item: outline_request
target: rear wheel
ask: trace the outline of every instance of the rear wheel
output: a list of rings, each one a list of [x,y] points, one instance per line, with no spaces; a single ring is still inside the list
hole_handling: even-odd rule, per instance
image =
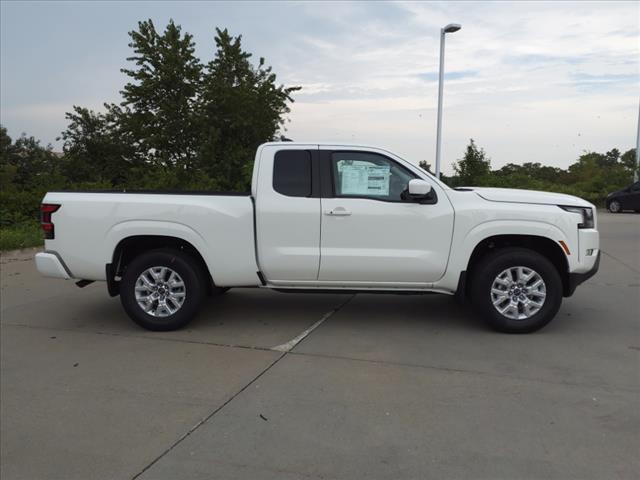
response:
[[[480,261],[474,269],[471,286],[471,299],[474,306],[482,315],[491,327],[499,331],[510,333],[526,333],[535,331],[543,327],[553,319],[561,305],[563,288],[559,273],[550,261],[542,255],[529,249],[512,247],[501,249],[489,255]]]
[[[619,213],[621,210],[621,205],[619,201],[615,200],[614,200],[609,203],[608,210],[612,213]]]
[[[134,322],[146,329],[156,331],[165,331],[178,329],[186,325],[197,313],[206,293],[206,278],[197,262],[190,256],[180,251],[162,249],[144,253],[137,257],[126,267],[120,287],[120,296],[123,307]]]

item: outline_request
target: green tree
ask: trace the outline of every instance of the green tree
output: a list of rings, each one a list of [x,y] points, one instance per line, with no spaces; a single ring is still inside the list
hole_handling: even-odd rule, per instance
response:
[[[11,181],[16,188],[27,188],[31,185],[38,183],[43,176],[54,174],[58,164],[57,157],[53,154],[50,146],[45,148],[40,145],[40,142],[33,137],[27,137],[26,134],[21,135],[12,145],[11,140],[6,133],[6,129],[3,129],[3,165],[6,161],[7,169],[12,170]]]
[[[600,204],[607,194],[628,185],[632,180],[630,173],[619,160],[619,151],[614,149],[604,154],[593,152],[586,152],[573,164],[569,166],[567,176],[568,182],[577,193],[580,196],[596,204]]]
[[[511,188],[540,189],[544,189],[542,185],[551,185],[565,182],[567,172],[557,167],[545,166],[538,162],[528,162],[521,165],[510,163],[491,173],[491,183],[496,186]]]
[[[13,153],[12,139],[8,134],[6,128],[0,125],[0,192],[12,187],[14,178],[15,178],[17,167],[13,164],[11,160]]]
[[[70,126],[62,133],[69,177],[73,182],[85,181],[138,188],[247,190],[250,182],[252,163],[256,148],[260,143],[276,139],[283,128],[293,92],[300,88],[277,85],[275,75],[262,58],[255,68],[249,60],[252,55],[242,50],[240,36],[232,37],[227,30],[216,29],[216,51],[214,60],[203,66],[195,56],[192,36],[170,21],[163,33],[159,33],[151,20],[138,23],[138,29],[129,33],[134,54],[127,59],[134,66],[122,70],[130,79],[121,92],[123,99],[121,105],[105,104],[106,113],[98,113],[79,107],[66,115]]]
[[[250,63],[251,54],[242,49],[241,36],[232,37],[227,30],[216,29],[216,58],[207,64],[204,75],[200,114],[202,136],[200,146],[200,161],[203,168],[215,181],[219,189],[248,190],[250,183],[252,164],[257,146],[263,142],[276,139],[285,122],[285,116],[290,111],[288,103],[293,101],[291,94],[301,87],[287,87],[276,84],[276,76],[270,67],[266,67],[264,58],[260,58],[256,68]]]
[[[490,163],[490,159],[486,156],[485,152],[482,148],[478,148],[473,139],[470,139],[470,142],[466,149],[464,157],[453,164],[453,168],[457,176],[456,183],[461,186],[479,186],[488,184],[490,181],[489,177],[491,170]]]
[[[97,113],[86,108],[74,106],[72,112],[67,113],[65,117],[69,122],[67,129],[63,131],[60,138],[63,142],[64,161],[61,166],[65,177],[73,184],[84,186],[90,184],[109,187],[122,185],[126,183],[128,173],[133,165],[136,157],[133,149],[118,126],[118,118],[106,104],[107,113]]]
[[[34,137],[28,137],[25,133],[13,142],[6,129],[0,125],[0,224],[4,225],[18,223],[29,220],[35,220],[38,215],[40,202],[47,190],[61,187],[65,183],[59,171],[60,160],[52,151],[51,147],[42,147]]]
[[[159,33],[151,20],[138,22],[138,30],[129,32],[132,41],[129,45],[135,54],[126,60],[134,63],[134,68],[120,70],[133,80],[126,84],[121,92],[123,100],[120,106],[111,105],[108,110],[117,120],[124,136],[129,138],[138,155],[143,161],[157,166],[170,167],[176,166],[184,170],[193,168],[198,145],[197,110],[201,78],[202,65],[195,55],[195,45],[190,34],[183,34],[180,27],[170,20],[163,33]]]
[[[429,173],[433,175],[435,173],[430,169],[432,168],[430,163],[429,163],[424,160],[421,161],[420,160],[418,166]]]
[[[636,160],[636,149],[632,148],[620,156],[620,162],[625,170],[629,173],[629,177],[633,178],[635,172],[638,168]]]
[[[598,154],[597,164],[602,168],[614,167],[618,162],[620,157],[620,153],[617,148],[613,148],[612,150],[607,152],[603,155],[602,154]]]

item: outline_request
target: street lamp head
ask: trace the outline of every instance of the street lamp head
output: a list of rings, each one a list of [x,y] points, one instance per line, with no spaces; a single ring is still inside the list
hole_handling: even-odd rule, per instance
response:
[[[447,25],[443,28],[444,33],[453,33],[461,29],[461,25],[459,24],[452,23]]]

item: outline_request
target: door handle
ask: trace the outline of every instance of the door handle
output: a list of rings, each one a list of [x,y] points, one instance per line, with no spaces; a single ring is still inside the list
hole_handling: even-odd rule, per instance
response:
[[[353,213],[352,212],[347,210],[342,207],[338,207],[332,210],[325,210],[324,214],[326,215],[333,216],[349,216]]]

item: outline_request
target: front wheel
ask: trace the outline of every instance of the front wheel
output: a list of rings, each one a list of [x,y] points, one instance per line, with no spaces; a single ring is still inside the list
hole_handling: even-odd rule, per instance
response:
[[[501,249],[488,255],[477,264],[472,275],[471,292],[472,303],[490,325],[496,330],[509,333],[527,333],[535,331],[543,327],[553,319],[561,305],[563,289],[561,278],[557,270],[547,258],[532,250],[514,247]]]
[[[137,257],[127,266],[121,281],[120,292],[121,303],[131,319],[143,328],[154,331],[166,331],[178,329],[186,325],[198,312],[206,293],[206,279],[201,269],[192,257],[180,251],[165,249],[161,249],[144,253]]]

